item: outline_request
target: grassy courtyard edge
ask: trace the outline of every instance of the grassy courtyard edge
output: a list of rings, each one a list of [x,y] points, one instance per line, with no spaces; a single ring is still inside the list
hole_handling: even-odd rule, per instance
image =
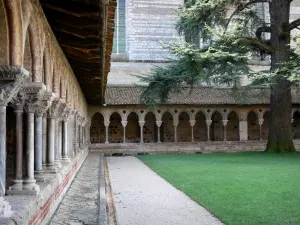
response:
[[[143,162],[178,189],[182,191],[190,197],[208,210],[226,224],[230,225],[279,224],[300,224],[300,211],[297,209],[300,202],[300,173],[298,172],[300,168],[300,153],[283,153],[279,154],[273,153],[260,152],[258,153],[222,153],[198,155],[156,155],[138,156]]]

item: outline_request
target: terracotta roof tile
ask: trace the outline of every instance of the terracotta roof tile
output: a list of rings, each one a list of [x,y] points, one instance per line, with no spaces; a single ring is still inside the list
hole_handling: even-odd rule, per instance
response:
[[[182,105],[216,105],[220,104],[224,105],[237,105],[260,104],[269,104],[269,97],[270,93],[268,89],[253,89],[246,91],[235,91],[229,88],[224,88],[206,87],[201,86],[195,87],[191,90],[189,87],[183,87],[181,93],[173,93],[165,104]],[[117,85],[115,86],[108,86],[106,92],[106,104],[111,105],[133,105],[140,104],[140,97],[145,87],[141,86],[133,86]],[[293,102],[295,104],[300,104],[300,94],[299,90],[292,90]]]

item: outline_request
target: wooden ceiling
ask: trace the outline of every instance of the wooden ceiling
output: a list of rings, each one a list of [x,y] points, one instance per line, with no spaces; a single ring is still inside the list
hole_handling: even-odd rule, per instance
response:
[[[112,45],[114,28],[114,15],[116,4],[116,0],[40,0],[42,6],[48,21],[73,70],[89,105],[99,105],[103,103],[107,80],[107,75],[110,68],[110,57],[112,49]]]

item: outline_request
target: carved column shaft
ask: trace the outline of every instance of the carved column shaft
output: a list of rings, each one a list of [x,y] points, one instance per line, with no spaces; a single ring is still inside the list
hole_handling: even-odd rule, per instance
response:
[[[126,128],[128,121],[121,121],[123,128],[123,143],[126,143]]]
[[[0,196],[4,196],[6,191],[6,106],[0,105]]]
[[[140,131],[140,143],[144,143],[143,134],[143,129],[145,122],[146,121],[139,121]]]
[[[43,138],[42,143],[43,141],[43,146],[42,161],[43,165],[46,165],[47,161],[47,117],[45,114],[43,117],[43,123],[42,121],[43,125],[42,126]]]
[[[160,126],[161,128],[162,122],[163,121],[156,121],[157,129],[157,143],[161,143]]]
[[[213,120],[206,120],[207,130],[207,141],[210,141],[211,140],[210,133],[210,128],[212,121]]]
[[[34,162],[35,168],[35,172],[37,173],[41,173],[43,170],[42,164],[43,158],[42,151],[43,153],[43,122],[42,115],[36,115],[35,118],[35,140],[34,138],[35,144],[35,164]]]
[[[228,120],[222,120],[223,124],[223,132],[224,130],[223,135],[223,141],[227,141],[227,126]]]
[[[105,128],[105,144],[109,144],[109,138],[108,134],[110,121],[109,120],[105,120],[104,122]]]

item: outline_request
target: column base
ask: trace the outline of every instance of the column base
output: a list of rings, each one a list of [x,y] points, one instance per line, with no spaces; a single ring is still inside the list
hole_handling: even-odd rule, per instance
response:
[[[23,192],[25,192],[29,195],[37,195],[39,193],[40,189],[39,185],[36,184],[36,180],[34,179],[25,179],[23,183]]]
[[[105,144],[109,144],[108,140],[107,142],[106,140]]]
[[[51,165],[48,164],[44,170],[44,173],[49,173],[56,174],[58,171],[57,167],[54,166],[56,165],[50,164]]]
[[[22,190],[23,188],[23,180],[13,180],[13,183],[15,183],[11,186],[9,188],[7,192],[8,195],[8,192],[18,190]]]
[[[160,142],[162,141],[157,141],[158,144],[162,143]]]
[[[62,158],[62,163],[67,163],[71,162],[71,159],[68,157],[66,156]]]
[[[55,160],[55,167],[59,168],[63,167],[62,166],[60,158],[59,160]]]

